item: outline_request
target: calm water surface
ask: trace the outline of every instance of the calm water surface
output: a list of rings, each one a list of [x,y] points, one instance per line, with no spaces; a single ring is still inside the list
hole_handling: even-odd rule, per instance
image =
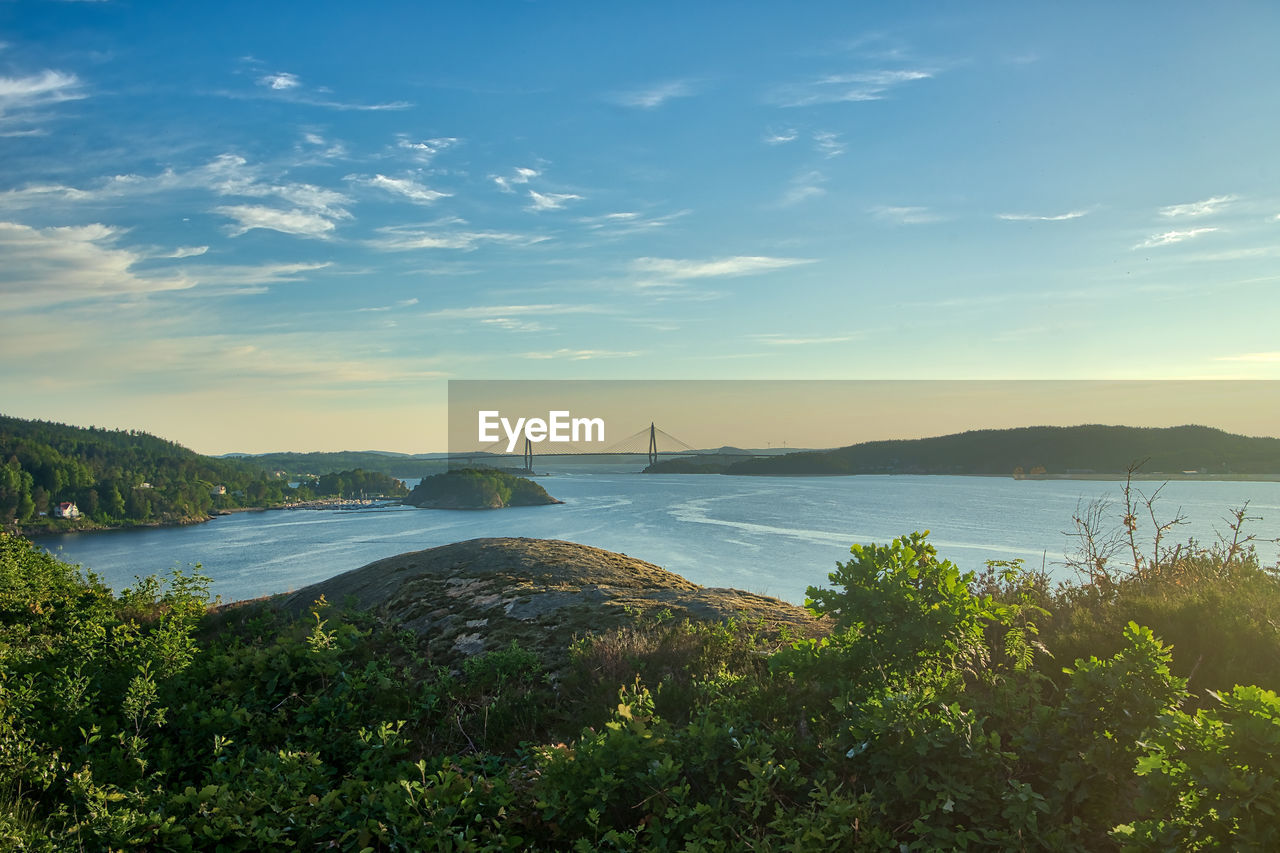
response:
[[[1022,559],[1037,567],[1043,562],[1060,578],[1069,576],[1062,563],[1073,542],[1065,535],[1077,506],[1099,498],[1121,499],[1121,483],[1082,481],[1017,481],[1001,478],[914,476],[791,478],[569,473],[537,478],[564,505],[485,511],[426,510],[404,507],[362,511],[288,510],[235,514],[197,526],[43,537],[39,543],[68,561],[90,568],[116,589],[132,584],[134,577],[200,564],[225,601],[295,589],[387,556],[477,537],[514,536],[563,539],[617,551],[661,565],[701,585],[735,587],[802,603],[806,586],[821,583],[854,542],[884,542],[914,530],[928,529],[940,555],[966,568],[980,568],[986,560]],[[1250,527],[1261,536],[1280,537],[1280,483],[1175,481],[1166,486],[1156,507],[1162,520],[1181,510],[1192,522],[1178,528],[1178,537],[1212,541],[1231,508],[1250,500],[1249,514],[1263,518]],[[1260,550],[1269,565],[1277,560],[1275,546]],[[1160,483],[1140,483],[1148,494]]]

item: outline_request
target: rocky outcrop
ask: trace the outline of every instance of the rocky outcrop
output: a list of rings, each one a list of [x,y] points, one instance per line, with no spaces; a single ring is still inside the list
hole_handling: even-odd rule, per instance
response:
[[[432,651],[445,658],[504,648],[513,640],[551,660],[564,654],[574,636],[608,631],[667,610],[676,618],[717,621],[732,618],[760,621],[774,632],[784,628],[794,638],[826,634],[827,625],[799,607],[769,597],[727,588],[703,588],[658,566],[622,554],[564,541],[521,538],[491,538],[466,541],[384,559],[294,592],[281,600],[280,607],[304,614],[322,594],[330,604],[352,604],[428,637]]]

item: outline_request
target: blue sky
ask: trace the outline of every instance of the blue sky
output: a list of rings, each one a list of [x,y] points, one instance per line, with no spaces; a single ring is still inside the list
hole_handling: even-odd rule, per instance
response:
[[[444,446],[446,379],[916,379],[1280,379],[1280,6],[1269,4],[640,3],[273,4],[7,3],[0,4],[0,410],[7,414],[151,431],[205,452],[334,449],[438,450]]]

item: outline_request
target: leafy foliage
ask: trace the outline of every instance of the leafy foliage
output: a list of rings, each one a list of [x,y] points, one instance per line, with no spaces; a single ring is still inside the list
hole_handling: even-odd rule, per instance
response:
[[[657,613],[611,633],[580,637],[571,651],[572,668],[552,679],[537,656],[516,644],[473,657],[434,657],[425,638],[321,599],[297,619],[259,602],[206,614],[205,578],[145,579],[118,595],[18,538],[0,537],[0,840],[13,849],[647,850],[1018,849],[1269,849],[1279,823],[1280,698],[1259,686],[1215,693],[1211,708],[1191,706],[1173,653],[1151,629],[1131,621],[1103,633],[1148,586],[1049,589],[1045,579],[1010,562],[974,576],[939,558],[923,532],[882,545],[857,546],[809,602],[832,617],[833,633],[822,639],[792,640],[740,622],[696,623]],[[1090,629],[1097,646],[1068,660],[1060,651],[1085,637],[1058,629],[1077,622],[1084,601],[1100,614]],[[1204,616],[1243,649],[1258,623],[1231,620],[1217,611]],[[1273,573],[1256,568],[1230,575],[1238,596],[1269,583]]]

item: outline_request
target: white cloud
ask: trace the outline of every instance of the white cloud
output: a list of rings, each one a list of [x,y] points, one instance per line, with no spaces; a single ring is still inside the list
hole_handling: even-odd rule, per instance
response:
[[[275,90],[285,90],[297,88],[301,85],[299,78],[293,74],[285,72],[266,75],[258,79],[259,84]]]
[[[816,149],[826,157],[830,158],[844,154],[847,148],[846,144],[840,141],[838,133],[826,131],[819,131],[812,134]]]
[[[453,249],[471,251],[486,243],[521,246],[529,246],[551,238],[543,236],[534,236],[507,232],[452,230],[419,226],[387,226],[377,230],[385,236],[368,242],[371,247],[391,251],[402,251],[424,249]]]
[[[826,336],[786,336],[779,334],[760,334],[752,336],[762,343],[777,346],[795,346],[836,343],[854,340],[858,335]]]
[[[770,145],[779,145],[788,143],[794,141],[798,138],[798,131],[792,127],[778,131],[768,130],[763,138],[764,143]]]
[[[758,274],[803,264],[812,263],[813,259],[758,256],[737,256],[719,259],[700,261],[646,257],[634,259],[632,266],[637,271],[677,280],[719,277],[731,277]]]
[[[918,69],[914,70],[883,70],[837,75],[829,75],[809,82],[782,87],[774,92],[772,100],[780,106],[797,107],[828,103],[871,101],[883,99],[891,89],[911,82],[933,78],[935,71]]]
[[[628,211],[611,213],[598,216],[577,218],[577,222],[583,224],[588,230],[600,232],[609,236],[622,236],[646,232],[665,227],[672,222],[689,214],[690,210],[683,210],[660,216],[646,216],[638,212]]]
[[[183,269],[196,278],[202,286],[211,285],[234,288],[239,292],[262,292],[266,290],[262,285],[273,283],[284,283],[302,281],[304,274],[333,266],[330,262],[313,262],[309,263],[269,263],[253,265],[233,265],[225,266],[190,264]]]
[[[443,319],[474,319],[483,321],[487,319],[501,319],[519,316],[558,316],[570,314],[584,314],[607,313],[601,306],[587,304],[543,303],[541,304],[519,304],[495,306],[474,306],[440,309],[425,313],[425,317]]]
[[[928,224],[943,221],[945,217],[931,211],[927,207],[917,206],[879,206],[871,210],[872,214],[878,219],[899,224]]]
[[[1002,213],[996,215],[998,219],[1009,221],[1065,221],[1080,218],[1087,215],[1090,212],[1086,210],[1074,210],[1066,213],[1053,215],[1042,215],[1022,213]]]
[[[333,221],[323,216],[296,209],[284,210],[258,205],[229,205],[217,207],[213,210],[235,220],[238,224],[229,229],[230,236],[236,237],[255,229],[272,230],[287,234],[323,239],[329,237],[335,226]]]
[[[206,246],[194,246],[192,247],[180,247],[167,254],[162,255],[161,257],[173,259],[181,259],[200,256],[206,253],[210,247]]]
[[[1223,195],[1196,202],[1168,206],[1160,209],[1159,214],[1166,217],[1199,217],[1215,213],[1224,207],[1237,200],[1239,196],[1231,195]]]
[[[669,100],[676,98],[692,96],[695,92],[689,83],[684,81],[670,81],[642,89],[615,94],[611,99],[616,103],[626,106],[645,109],[651,109],[659,107]]]
[[[515,193],[513,185],[526,184],[533,178],[537,177],[541,174],[538,170],[526,167],[516,167],[511,175],[505,176],[491,175],[490,179],[505,193]]]
[[[618,358],[635,357],[642,354],[638,351],[619,351],[584,349],[571,349],[563,348],[554,351],[534,352],[523,353],[521,357],[539,360],[569,360],[574,361],[607,358]]]
[[[81,80],[74,74],[51,70],[45,70],[40,73],[21,77],[0,77],[0,119],[11,113],[44,105],[86,97],[81,90]]]
[[[431,189],[420,183],[408,178],[393,178],[380,174],[370,178],[365,178],[354,176],[347,176],[346,180],[359,184],[384,190],[391,193],[403,196],[417,203],[430,204],[442,198],[450,197],[452,194]]]
[[[1134,246],[1134,249],[1150,248],[1163,246],[1177,243],[1194,238],[1202,234],[1218,231],[1217,227],[1202,227],[1180,231],[1171,231],[1149,237],[1148,239]]]
[[[809,199],[825,195],[826,191],[822,185],[828,179],[819,171],[810,171],[798,175],[791,179],[786,190],[778,201],[778,205],[782,207],[789,207],[800,203]]]
[[[523,320],[507,317],[492,317],[480,320],[481,324],[496,327],[506,331],[527,332],[539,332],[547,330],[544,325],[536,321]]]
[[[397,147],[410,152],[414,158],[420,162],[427,163],[444,151],[457,145],[460,140],[456,137],[441,137],[418,141],[411,141],[406,135],[398,138]]]
[[[171,274],[148,275],[135,272],[134,266],[148,257],[143,252],[116,245],[125,231],[100,224],[39,229],[14,222],[0,222],[0,255],[4,260],[4,274],[0,279],[0,293],[4,293],[4,304],[10,308],[34,307],[87,299],[106,298],[188,288],[196,284],[192,279]]]
[[[531,201],[526,210],[538,212],[563,209],[568,202],[583,199],[581,195],[566,193],[541,193],[529,189],[528,194]]]

